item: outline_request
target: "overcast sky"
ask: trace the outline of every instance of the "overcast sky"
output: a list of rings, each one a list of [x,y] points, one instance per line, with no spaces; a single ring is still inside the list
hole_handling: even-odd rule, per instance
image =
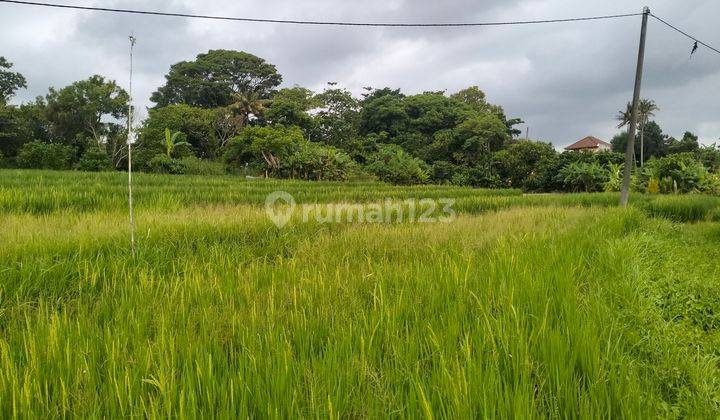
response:
[[[359,94],[362,86],[401,88],[408,95],[428,90],[445,90],[449,93],[477,84],[493,103],[502,105],[509,117],[522,117],[530,128],[530,138],[550,141],[559,148],[590,134],[608,140],[617,132],[615,115],[631,97],[641,17],[601,21],[524,26],[468,28],[369,28],[321,27],[195,20],[54,9],[0,3],[0,51],[28,80],[28,89],[20,91],[14,102],[22,102],[47,93],[48,86],[60,87],[98,73],[128,86],[127,35],[136,34],[135,96],[139,106],[153,106],[148,97],[161,84],[170,65],[211,49],[235,49],[253,53],[276,65],[287,86],[299,85],[321,91],[330,80]],[[648,2],[609,0],[525,0],[368,0],[360,1],[316,0],[203,0],[49,0],[57,3],[260,18],[400,22],[416,21],[459,22],[540,19],[640,12],[645,3],[657,14],[710,44],[720,46],[720,2],[663,0]],[[691,41],[650,18],[643,95],[656,101],[661,109],[655,117],[665,132],[679,138],[686,129],[695,132],[707,144],[720,139],[720,56],[702,47],[690,60]]]

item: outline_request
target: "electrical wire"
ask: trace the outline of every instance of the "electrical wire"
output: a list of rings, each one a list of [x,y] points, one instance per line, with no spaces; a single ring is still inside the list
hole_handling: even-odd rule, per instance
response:
[[[487,22],[451,22],[447,23],[435,22],[422,22],[410,23],[326,21],[271,19],[223,16],[215,15],[207,15],[138,10],[71,5],[18,0],[0,0],[1,3],[80,10],[132,14],[217,20],[262,23],[289,24],[300,25],[343,26],[376,27],[414,27],[418,28],[437,27],[467,27],[502,26],[558,23],[612,19],[638,16],[643,13],[635,13],[569,18],[533,20]]]
[[[94,11],[116,13],[159,16],[203,19],[260,23],[326,26],[384,27],[426,28],[431,27],[471,27],[525,25],[576,22],[583,21],[604,20],[639,16],[644,13],[634,13],[568,18],[532,20],[504,21],[488,22],[413,22],[409,23],[393,22],[364,22],[303,20],[254,18],[167,12],[99,7],[72,5],[40,2],[20,0],[0,0],[1,3],[87,11]],[[720,54],[720,50],[702,41],[654,14],[648,13],[658,21],[681,34],[716,53]]]
[[[650,12],[650,16],[651,16],[660,22],[674,30],[696,42],[719,54],[720,54],[720,50],[702,41],[682,30],[673,25],[659,17],[651,13]]]

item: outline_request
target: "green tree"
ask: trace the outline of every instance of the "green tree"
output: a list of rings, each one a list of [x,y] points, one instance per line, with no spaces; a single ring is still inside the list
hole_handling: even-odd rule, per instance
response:
[[[49,124],[46,117],[44,99],[40,96],[36,101],[27,103],[19,106],[13,106],[5,104],[0,104],[0,151],[6,158],[6,164],[12,163],[17,155],[21,147],[26,143],[33,140],[37,140],[48,142],[50,138],[49,133]]]
[[[169,72],[165,77],[167,83],[152,94],[151,99],[158,108],[173,104],[186,104],[194,107],[209,108],[223,107],[234,103],[233,94],[240,93],[248,95],[252,93],[263,99],[269,98],[272,90],[282,82],[282,77],[277,71],[276,67],[263,59],[245,52],[226,50],[210,50],[209,52],[198,55],[194,61],[184,61],[172,65]]]
[[[506,127],[503,123],[496,115],[490,114],[483,114],[476,117],[464,121],[452,130],[455,154],[455,158],[458,163],[473,164],[488,162],[492,152],[500,150],[510,138],[507,132]]]
[[[265,110],[265,102],[261,97],[259,93],[254,91],[240,91],[232,94],[232,103],[227,107],[234,116],[234,120],[239,129],[241,129],[249,123],[252,117],[261,118]]]
[[[15,93],[19,89],[27,87],[26,80],[22,74],[10,71],[13,64],[7,61],[5,57],[0,56],[0,105],[4,105]]]
[[[183,104],[179,104],[156,109],[150,109],[148,117],[143,123],[142,127],[139,131],[136,160],[139,169],[156,155],[167,153],[163,143],[166,127],[173,132],[182,132],[185,136],[184,140],[190,144],[194,153],[200,158],[211,159],[218,156],[218,144],[216,126],[217,111],[193,107]]]
[[[383,95],[376,93],[366,98],[363,102],[360,114],[360,132],[364,135],[385,133],[392,137],[408,130],[410,118],[408,115],[404,106],[404,95],[394,91],[384,91]]]
[[[122,121],[127,118],[128,94],[113,81],[109,81],[97,74],[88,79],[76,82],[59,90],[52,88],[46,97],[45,111],[50,127],[50,135],[52,140],[75,148],[80,156],[88,146],[87,138],[91,140],[99,149],[108,152],[107,148],[110,138],[123,130]]]
[[[644,139],[643,144],[645,151],[644,156],[647,160],[652,157],[664,157],[667,153],[667,149],[668,137],[662,131],[661,127],[654,121],[649,121],[645,126],[643,132]],[[622,132],[614,136],[611,142],[612,151],[624,154],[627,143],[628,136],[628,132]],[[640,151],[640,142],[635,141],[635,160],[639,163]]]
[[[521,132],[513,126],[524,123],[523,119],[517,118],[508,119],[505,114],[503,108],[500,106],[491,104],[487,102],[485,93],[475,85],[451,95],[451,98],[458,100],[468,105],[476,112],[480,114],[485,114],[489,113],[494,114],[507,126],[508,134],[512,137],[520,136]]]
[[[695,157],[699,161],[707,168],[712,172],[716,173],[720,172],[720,148],[715,144],[704,146],[698,148],[694,153]]]
[[[334,88],[332,86],[316,96],[315,99],[318,110],[315,117],[315,125],[316,129],[311,139],[333,146],[344,149],[348,146],[346,145],[359,137],[360,111],[360,105],[358,100],[352,96],[350,92],[344,89]]]
[[[544,189],[541,168],[551,162],[556,158],[557,153],[551,144],[532,141],[522,140],[511,144],[505,149],[499,151],[493,157],[493,167],[502,181],[504,182],[506,187],[519,188],[528,191],[538,191]]]
[[[229,142],[225,157],[228,164],[235,166],[251,165],[259,167],[266,177],[273,177],[282,176],[287,173],[290,157],[299,150],[305,140],[300,129],[296,127],[286,127],[278,125],[270,126],[248,126],[236,137]]]
[[[311,90],[297,86],[292,88],[287,88],[281,89],[275,93],[269,102],[265,113],[265,117],[270,123],[281,124],[287,126],[297,126],[301,128],[306,136],[310,137],[315,127],[315,122],[309,111],[320,106],[319,101]]]
[[[677,140],[673,138],[669,138],[667,142],[667,153],[672,154],[688,152],[693,152],[699,149],[698,137],[692,133],[686,131],[683,136],[681,140]]]

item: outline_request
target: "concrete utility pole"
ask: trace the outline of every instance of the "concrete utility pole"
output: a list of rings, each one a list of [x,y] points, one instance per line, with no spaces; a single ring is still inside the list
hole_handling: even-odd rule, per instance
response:
[[[624,207],[627,206],[631,179],[631,172],[634,165],[634,148],[637,125],[641,86],[643,69],[648,17],[650,13],[650,9],[647,6],[643,8],[641,32],[638,55],[632,106],[625,160],[621,193],[620,205]]]
[[[128,157],[128,195],[129,211],[130,231],[131,251],[134,259],[136,255],[135,236],[135,227],[133,201],[132,182],[132,148],[133,126],[133,106],[132,87],[133,65],[133,49],[136,42],[136,38],[132,34],[129,38],[130,44],[130,66],[129,89],[128,118],[128,135],[127,139]]]

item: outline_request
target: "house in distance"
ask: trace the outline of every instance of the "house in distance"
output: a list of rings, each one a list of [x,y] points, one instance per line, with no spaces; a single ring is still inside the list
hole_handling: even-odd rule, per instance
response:
[[[564,148],[569,151],[593,151],[591,152],[607,151],[611,150],[611,144],[592,136],[588,136]]]

